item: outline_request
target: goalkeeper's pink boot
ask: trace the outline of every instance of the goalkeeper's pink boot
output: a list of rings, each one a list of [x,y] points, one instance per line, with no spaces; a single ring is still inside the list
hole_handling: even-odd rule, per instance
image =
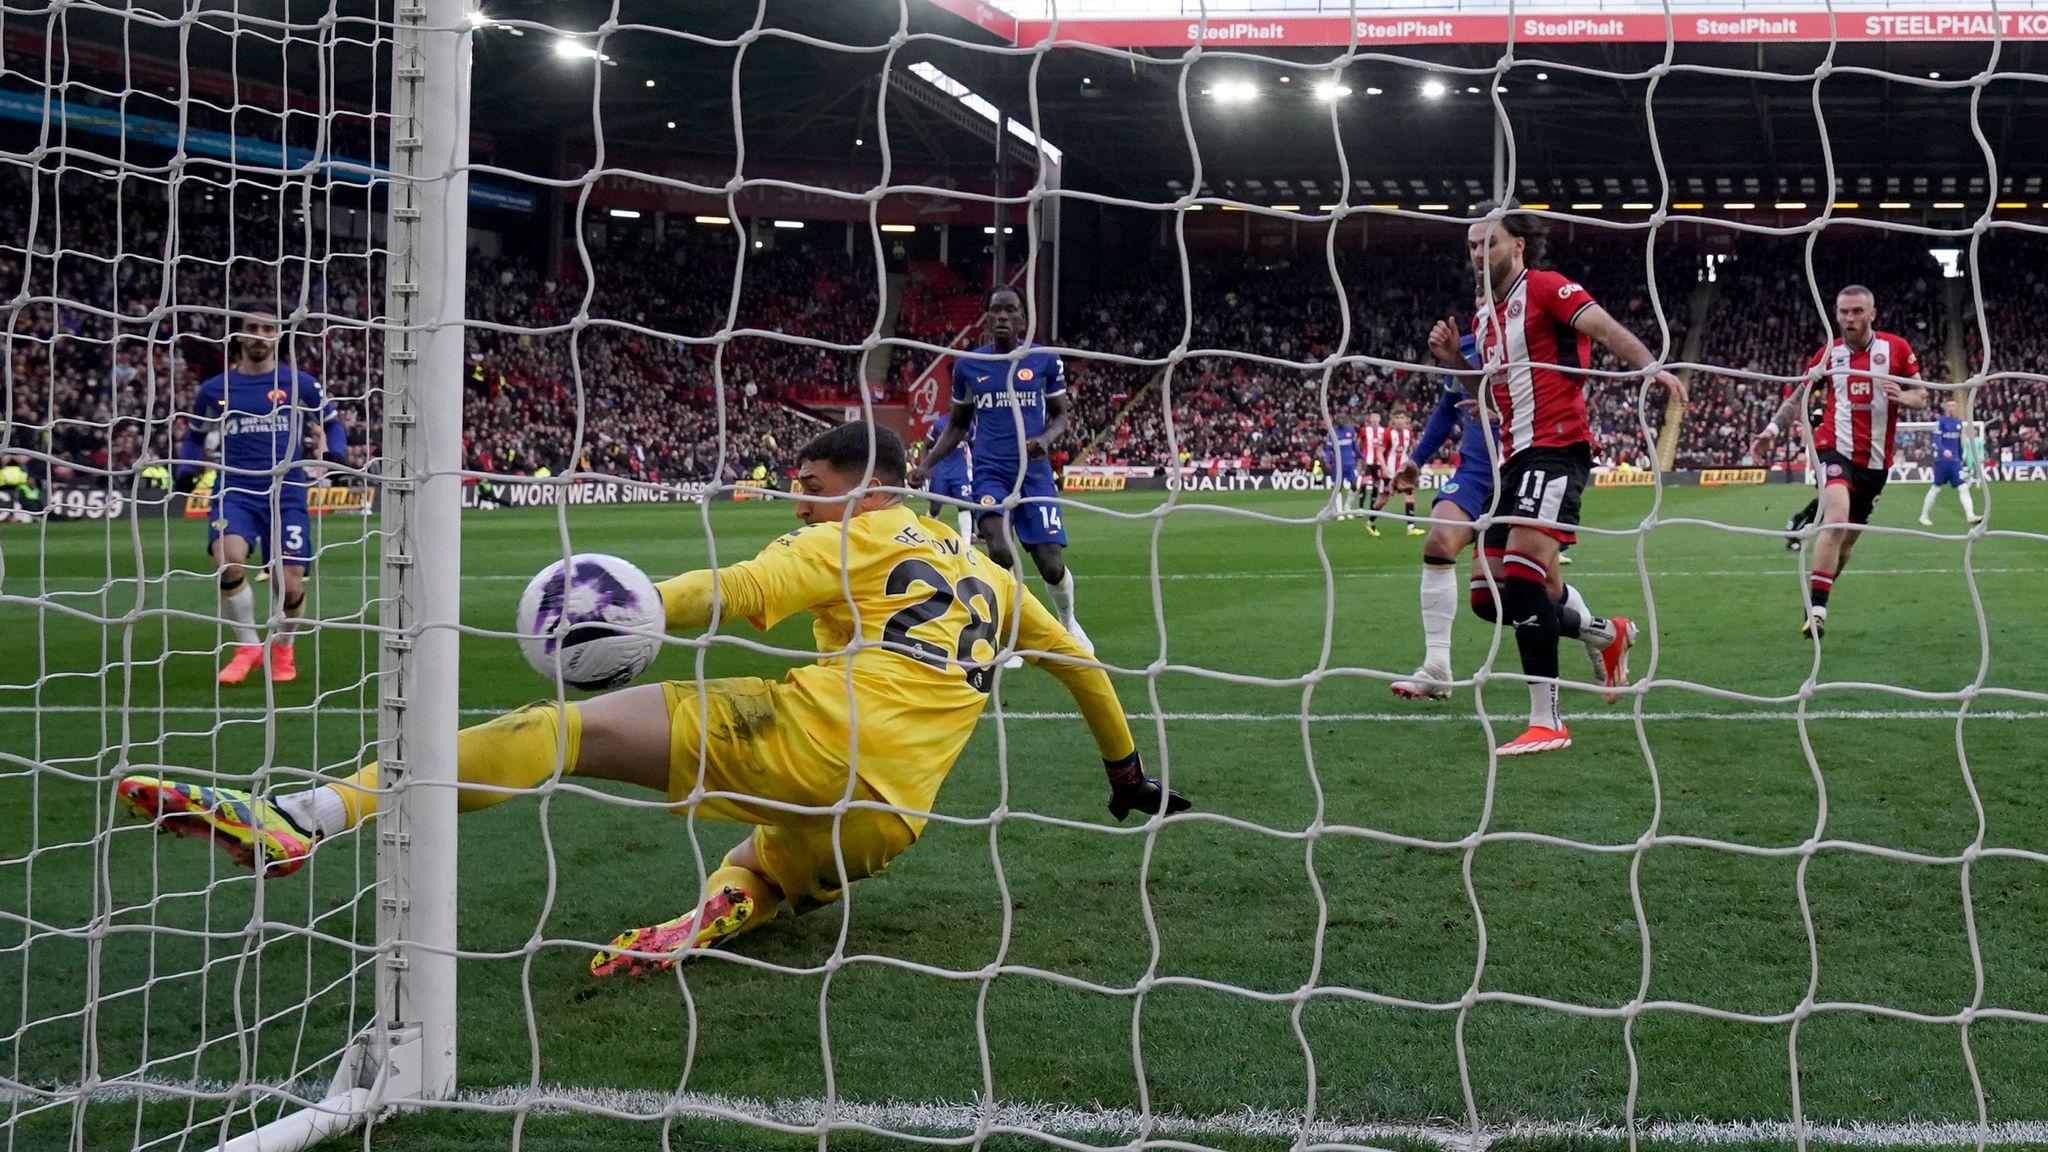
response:
[[[162,832],[213,839],[240,867],[255,868],[260,860],[268,873],[277,877],[297,871],[309,856],[316,838],[300,830],[271,802],[241,790],[134,775],[123,778],[115,788],[121,801],[136,817],[154,822]]]
[[[619,935],[593,956],[588,968],[593,976],[650,975],[671,968],[679,955],[689,949],[707,949],[738,933],[752,917],[757,905],[752,895],[736,887],[726,887],[703,901],[702,929],[698,928],[700,909],[694,908],[675,918],[650,927],[632,929]],[[632,955],[637,952],[657,955]]]

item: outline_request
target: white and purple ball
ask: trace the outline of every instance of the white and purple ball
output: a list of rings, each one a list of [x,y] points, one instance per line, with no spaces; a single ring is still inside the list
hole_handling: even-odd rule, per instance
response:
[[[645,573],[625,559],[603,554],[579,554],[548,566],[528,584],[518,605],[517,624],[522,650],[530,665],[545,679],[554,681],[558,666],[563,684],[583,690],[601,690],[627,683],[645,671],[659,653],[666,618],[659,593]]]

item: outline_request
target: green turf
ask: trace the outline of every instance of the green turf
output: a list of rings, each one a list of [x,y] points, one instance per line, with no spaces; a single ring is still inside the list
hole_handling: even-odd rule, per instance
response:
[[[921,843],[839,909],[778,924],[676,979],[594,986],[582,969],[592,943],[687,907],[698,879],[686,822],[569,793],[500,805],[461,824],[461,1087],[472,1092],[535,1083],[792,1102],[826,1094],[859,1103],[1000,1101],[1208,1117],[1302,1109],[1313,1084],[1319,1122],[1463,1125],[1459,1033],[1481,1122],[1626,1120],[1633,1051],[1639,1120],[1780,1121],[1792,1117],[1791,1022],[1745,1023],[1652,1006],[1630,1024],[1611,1013],[1638,999],[1767,1017],[1794,1013],[1806,996],[1946,1017],[1967,1006],[2048,1014],[2048,865],[2012,856],[1916,863],[1840,847],[1787,854],[1813,837],[1945,858],[1983,847],[2048,852],[2039,752],[2048,723],[2038,702],[1985,697],[1959,725],[1957,704],[1844,685],[1812,693],[1809,764],[1792,705],[1697,691],[1791,698],[1806,684],[1883,683],[1928,694],[1989,688],[2048,690],[2048,542],[1994,536],[1968,553],[1990,629],[1980,645],[1961,539],[1868,537],[1840,586],[1824,655],[1798,637],[1798,562],[1776,539],[1691,525],[1585,538],[1570,574],[1600,612],[1648,618],[1637,556],[1655,588],[1655,659],[1640,730],[1587,692],[1566,693],[1576,747],[1490,771],[1471,691],[1439,706],[1407,705],[1359,669],[1404,674],[1419,659],[1415,540],[1183,507],[1155,522],[1159,496],[1093,495],[1067,513],[1081,614],[1132,711],[1169,714],[1135,724],[1141,746],[1199,806],[1154,834],[1111,834],[1091,742],[1078,720],[1029,718],[983,723],[940,798],[944,814],[1001,823],[932,824]],[[370,847],[358,837],[327,844],[306,873],[257,885],[198,844],[157,838],[111,811],[112,778],[167,767],[291,786],[308,772],[348,768],[374,733],[369,564],[357,522],[329,520],[313,595],[325,627],[302,643],[302,681],[274,690],[278,705],[320,708],[264,719],[265,688],[220,690],[196,523],[0,529],[0,594],[54,599],[0,608],[0,1080],[34,1089],[141,1075],[155,1082],[315,1081],[368,1000]],[[1978,1107],[1958,1026],[1821,1010],[1797,1025],[1798,1085],[1806,1118],[1829,1123],[1975,1122]],[[411,1116],[377,1127],[375,1148],[617,1147],[816,1147],[816,1139],[706,1121],[468,1112]],[[464,519],[464,623],[502,630],[524,578],[561,549],[552,513],[506,511]],[[35,1111],[16,1090],[0,1116],[13,1148],[124,1146],[219,1121],[219,1103],[117,1102]],[[1993,1017],[1966,1030],[1991,1121],[2048,1121],[2048,1026]],[[571,511],[576,547],[626,554],[657,575],[707,561],[703,510],[686,505]],[[546,693],[505,638],[464,637],[463,706],[508,708]],[[1772,528],[1806,493],[1775,487],[1667,492],[1662,515]],[[743,557],[790,523],[784,505],[717,504],[710,511],[722,560]],[[1073,710],[1049,676],[1007,673],[999,704],[1018,714]],[[1994,491],[1998,528],[2048,527],[2048,490],[2015,483]],[[1651,511],[1647,490],[1589,492],[1590,524],[1625,530]],[[708,672],[772,674],[789,661],[720,643]],[[1485,690],[1496,739],[1512,734],[1527,693],[1510,681]],[[1231,494],[1230,509],[1305,517],[1312,496]],[[1468,615],[1458,623],[1457,663],[1469,673],[1496,639]],[[1175,1137],[1228,1147],[1287,1148],[1288,1136],[1184,1132]],[[1605,1011],[1603,1018],[1492,998],[1456,1008],[1476,989]],[[731,827],[699,824],[707,858],[738,839]],[[688,678],[697,653],[677,646],[656,672]],[[1881,509],[1880,524],[1906,525],[1914,502],[1901,492]],[[1561,1150],[1586,1141],[1539,1134],[1502,1145]],[[795,620],[769,640],[807,649],[808,621]],[[1649,832],[1712,842],[1631,849]],[[846,1131],[832,1147],[890,1147],[888,1139]]]

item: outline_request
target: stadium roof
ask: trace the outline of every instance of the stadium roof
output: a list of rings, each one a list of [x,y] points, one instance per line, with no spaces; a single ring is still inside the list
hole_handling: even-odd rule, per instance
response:
[[[1868,196],[2047,199],[2048,43],[2033,40],[1692,43],[1468,43],[1110,49],[1078,45],[1023,52],[985,23],[1029,11],[1025,0],[955,14],[962,0],[768,1],[761,35],[748,36],[756,6],[686,0],[486,0],[476,50],[474,125],[489,138],[479,156],[516,169],[554,175],[564,154],[601,122],[606,139],[707,155],[733,155],[741,130],[749,158],[880,165],[877,108],[885,109],[891,157],[899,167],[993,164],[990,126],[911,97],[899,82],[914,64],[931,62],[1065,152],[1064,187],[1157,202],[1198,190],[1263,203],[1363,202],[1477,199],[1491,187],[1498,110],[1511,128],[1517,191],[1529,199],[1655,198],[1660,154],[1674,198]],[[289,16],[314,28],[331,7],[323,0],[206,0],[185,25],[141,30],[94,8],[73,8],[65,17],[9,20],[9,68],[24,71],[22,39],[61,24],[60,37],[177,60],[181,35],[195,69],[302,89],[320,76],[311,47],[280,53],[235,21]],[[328,78],[342,102],[381,104],[379,75],[356,68]],[[2048,9],[2001,4],[2002,14],[2048,21]],[[562,55],[564,36],[609,60]],[[1157,0],[1118,1],[1117,12],[1149,11]],[[1061,13],[1100,11],[1085,0],[1062,0]],[[342,2],[341,16],[371,12],[370,3]],[[149,0],[167,13],[187,10],[172,0]]]

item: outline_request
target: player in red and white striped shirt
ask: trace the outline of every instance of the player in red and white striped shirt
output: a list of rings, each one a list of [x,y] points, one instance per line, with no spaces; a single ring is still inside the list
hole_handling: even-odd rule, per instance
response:
[[[1414,431],[1409,413],[1397,409],[1391,416],[1391,425],[1384,430],[1384,444],[1383,471],[1389,481],[1408,458],[1414,446]],[[1367,530],[1377,536],[1374,522],[1394,491],[1390,483],[1381,489],[1371,505],[1367,515]],[[1412,520],[1416,511],[1413,488],[1405,490],[1405,513],[1410,519],[1407,531],[1408,536],[1423,536],[1427,531]]]
[[[1858,526],[1865,525],[1884,487],[1893,456],[1900,409],[1925,409],[1929,391],[1922,385],[1899,382],[1920,377],[1917,357],[1906,339],[1875,329],[1875,294],[1862,285],[1850,285],[1837,294],[1836,317],[1841,335],[1809,359],[1805,374],[1819,404],[1818,419],[1809,437],[1823,485],[1819,517],[1822,527],[1810,551],[1809,602],[1800,630],[1817,640],[1824,634],[1831,590],[1861,534]],[[1752,446],[1752,456],[1765,460],[1782,422],[1789,422],[1798,410],[1803,386],[1796,386]]]
[[[1386,434],[1388,430],[1383,426],[1381,413],[1374,411],[1367,411],[1364,424],[1358,428],[1358,450],[1359,454],[1358,485],[1361,496],[1359,506],[1370,509],[1374,507],[1387,477],[1391,472],[1386,454]],[[1366,523],[1366,530],[1369,535],[1378,536],[1378,532],[1369,514]]]
[[[1592,474],[1592,438],[1583,391],[1594,340],[1632,369],[1649,370],[1657,359],[1638,339],[1595,302],[1585,288],[1560,273],[1542,268],[1546,236],[1540,218],[1513,210],[1499,221],[1481,220],[1468,228],[1467,247],[1483,298],[1472,328],[1489,379],[1480,403],[1483,416],[1500,426],[1502,454],[1491,513],[1539,522],[1488,527],[1472,584],[1472,609],[1491,623],[1499,612],[1492,589],[1497,586],[1513,626],[1524,673],[1532,678],[1530,728],[1497,752],[1510,755],[1566,748],[1571,738],[1557,711],[1558,643],[1560,636],[1580,639],[1599,654],[1603,684],[1616,689],[1627,683],[1626,657],[1637,630],[1626,618],[1600,619],[1578,599],[1566,599],[1557,562],[1561,545],[1575,542],[1582,493]],[[1446,366],[1463,367],[1457,324],[1449,320],[1436,323],[1429,340],[1432,354]],[[1652,378],[1683,403],[1685,386],[1675,375],[1659,369]]]

